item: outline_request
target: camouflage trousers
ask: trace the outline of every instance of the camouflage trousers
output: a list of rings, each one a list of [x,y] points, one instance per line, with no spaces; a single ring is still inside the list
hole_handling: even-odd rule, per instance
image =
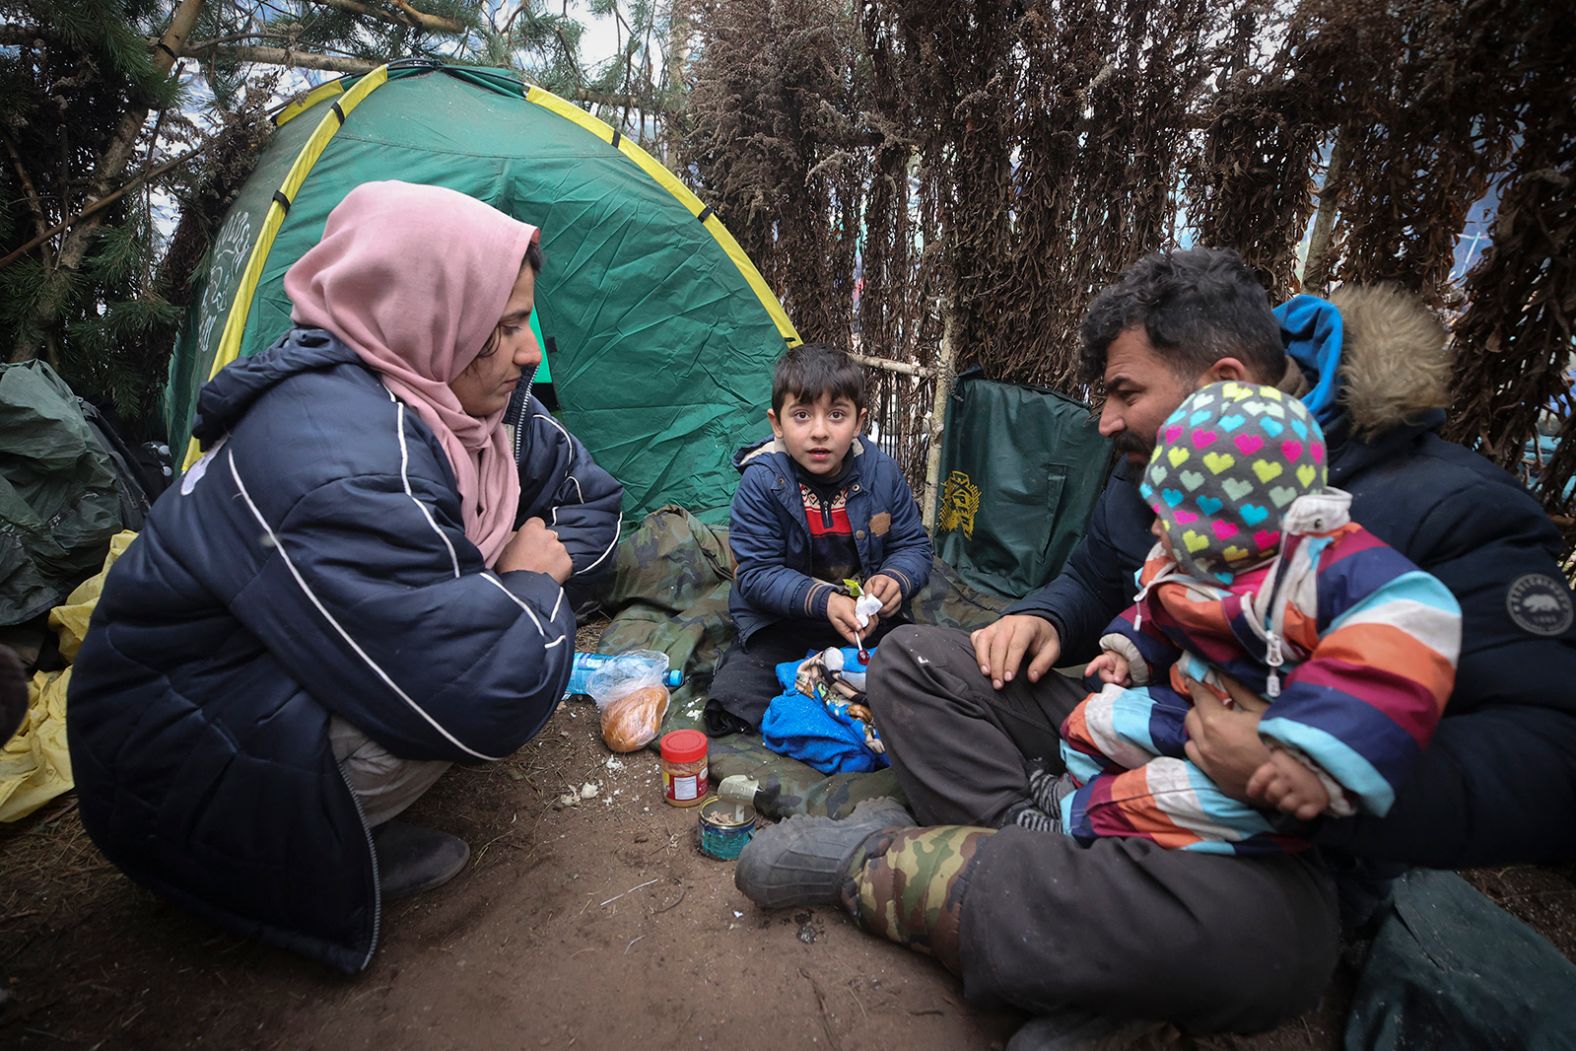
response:
[[[960,913],[978,847],[996,830],[954,825],[886,830],[872,838],[864,847],[865,858],[842,889],[842,904],[859,925],[867,931],[935,958],[952,973],[961,975]]]

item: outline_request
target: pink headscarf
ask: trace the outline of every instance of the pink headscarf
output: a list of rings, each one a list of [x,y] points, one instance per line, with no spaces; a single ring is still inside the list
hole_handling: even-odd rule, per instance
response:
[[[491,565],[512,532],[521,489],[500,413],[481,419],[467,415],[448,385],[475,360],[503,313],[528,247],[539,231],[463,193],[438,187],[386,181],[365,183],[352,190],[329,215],[322,239],[290,268],[284,281],[295,324],[325,329],[346,343],[379,375],[387,389],[413,409],[437,436],[453,467],[463,508],[465,533]]]

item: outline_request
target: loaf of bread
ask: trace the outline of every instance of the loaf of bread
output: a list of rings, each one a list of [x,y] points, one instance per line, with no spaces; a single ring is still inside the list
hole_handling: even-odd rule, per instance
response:
[[[665,686],[658,685],[639,688],[600,707],[603,740],[615,752],[625,753],[637,750],[650,743],[659,733],[669,702],[669,691]]]

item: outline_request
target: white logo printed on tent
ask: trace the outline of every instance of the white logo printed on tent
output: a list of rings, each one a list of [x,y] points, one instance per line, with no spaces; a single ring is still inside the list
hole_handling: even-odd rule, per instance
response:
[[[213,248],[212,262],[207,275],[196,348],[200,355],[213,347],[213,337],[216,324],[227,314],[235,280],[244,266],[252,245],[253,237],[251,215],[238,210],[225,224]]]

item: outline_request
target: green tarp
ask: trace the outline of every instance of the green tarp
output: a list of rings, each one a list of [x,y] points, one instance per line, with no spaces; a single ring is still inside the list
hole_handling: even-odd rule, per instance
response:
[[[1346,1051],[1404,1051],[1408,1049],[1479,1051],[1555,1051],[1576,1045],[1576,967],[1542,936],[1497,906],[1454,873],[1414,870],[1397,882],[1393,898],[1374,939],[1354,993],[1344,1038]]]
[[[1037,588],[1057,574],[1084,532],[1094,502],[1103,488],[1111,462],[1109,443],[1099,436],[1089,407],[1046,389],[1002,383],[965,373],[957,381],[949,408],[942,449],[941,483],[934,535],[938,558],[955,568],[965,585],[1015,598]]]
[[[49,610],[102,564],[110,539],[122,526],[122,501],[112,460],[91,429],[68,385],[43,361],[0,366],[0,626],[21,623]]]
[[[738,478],[729,461],[733,448],[764,433],[772,364],[794,336],[779,329],[746,273],[754,268],[732,257],[714,233],[718,220],[698,215],[624,151],[553,109],[526,99],[515,77],[498,71],[423,67],[399,69],[351,110],[292,200],[251,302],[241,355],[262,351],[290,327],[290,306],[281,287],[286,269],[320,237],[328,213],[352,188],[366,180],[395,179],[445,186],[470,194],[542,229],[546,266],[536,287],[541,331],[557,348],[551,371],[562,421],[626,487],[625,512],[639,515],[671,502],[687,507],[706,521],[723,522]],[[323,98],[279,127],[223,224],[173,356],[166,402],[167,424],[178,458],[186,443],[197,391],[206,380],[248,257],[268,209],[305,143],[341,95]]]

